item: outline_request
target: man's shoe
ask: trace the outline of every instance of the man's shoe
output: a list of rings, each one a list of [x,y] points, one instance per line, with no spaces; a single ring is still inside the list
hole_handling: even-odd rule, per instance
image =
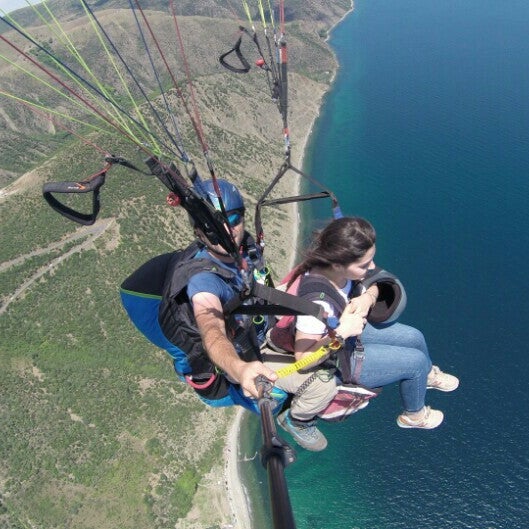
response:
[[[290,410],[287,409],[279,415],[277,419],[280,426],[286,431],[290,433],[298,444],[304,448],[311,451],[323,451],[327,446],[327,441],[324,435],[317,429],[315,420],[307,421],[300,421],[291,417]]]
[[[436,389],[445,392],[450,392],[455,390],[459,385],[459,379],[452,375],[442,372],[439,367],[434,365],[431,370],[428,376],[427,381],[427,389]]]
[[[397,422],[398,426],[402,428],[408,428],[431,429],[438,427],[443,422],[444,416],[442,411],[432,409],[428,406],[424,406],[424,413],[422,417],[418,419],[413,419],[405,414],[398,415]]]

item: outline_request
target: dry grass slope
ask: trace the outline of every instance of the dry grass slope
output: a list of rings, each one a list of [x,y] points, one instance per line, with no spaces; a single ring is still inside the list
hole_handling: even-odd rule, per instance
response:
[[[211,471],[222,458],[226,430],[234,410],[213,410],[202,405],[190,390],[176,380],[166,354],[152,346],[134,330],[120,306],[118,288],[122,279],[151,256],[183,246],[191,239],[185,212],[165,205],[165,190],[154,178],[113,167],[102,190],[101,218],[93,228],[82,229],[53,212],[41,198],[40,187],[47,180],[76,180],[101,168],[101,155],[11,99],[1,97],[0,134],[3,155],[0,164],[0,222],[3,228],[0,249],[0,332],[0,432],[0,528],[168,528],[174,526],[216,529],[230,521],[228,513],[204,513],[192,503],[197,490],[209,490],[218,504],[225,506],[225,491]],[[268,94],[262,72],[256,71],[241,77],[221,70],[216,57],[232,44],[238,22],[229,8],[234,1],[178,2],[180,22],[211,154],[219,175],[239,184],[251,209],[282,161],[281,119]],[[333,56],[317,32],[334,24],[349,7],[349,2],[337,1],[288,1],[290,62],[290,120],[295,163],[336,65]],[[142,79],[156,105],[156,88],[124,2],[99,2],[98,16],[119,38],[116,44],[135,68],[146,73]],[[68,2],[56,0],[48,2],[97,76],[107,87],[117,87],[114,76],[95,52],[93,36],[82,13]],[[268,257],[277,277],[285,272],[292,245],[289,238],[296,223],[290,207],[265,212]],[[0,65],[0,90],[31,95],[47,106],[85,117],[84,110],[76,108],[3,61]],[[91,140],[143,167],[141,154],[118,134],[93,132]],[[170,49],[175,46],[170,19],[160,11],[163,2],[148,3],[160,41]],[[187,149],[203,174],[207,174],[190,122],[179,110],[180,127]],[[59,44],[37,23],[31,31],[55,50]],[[29,9],[16,14],[26,27],[35,19]],[[179,79],[184,78],[176,51],[170,57]],[[290,194],[295,183],[291,177],[277,191]]]

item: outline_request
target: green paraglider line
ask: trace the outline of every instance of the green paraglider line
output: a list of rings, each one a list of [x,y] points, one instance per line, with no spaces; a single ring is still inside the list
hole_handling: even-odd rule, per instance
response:
[[[0,34],[0,40],[4,41],[20,55],[27,59],[52,79],[78,99],[96,114],[118,131],[136,144],[141,145],[141,141],[125,129],[111,120],[108,116],[106,116],[99,110],[93,104],[63,81],[48,69],[39,63],[15,44]],[[147,129],[120,106],[108,98],[96,87],[59,60],[50,52],[28,35],[18,29],[6,19],[1,19],[9,25],[42,51],[60,63],[67,70],[92,90],[106,100],[123,114],[132,122],[141,129],[149,134],[153,134]],[[170,153],[173,150],[166,145],[162,144]]]

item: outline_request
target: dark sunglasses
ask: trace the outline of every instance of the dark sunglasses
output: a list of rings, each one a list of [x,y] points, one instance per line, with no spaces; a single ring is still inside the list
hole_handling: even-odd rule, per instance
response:
[[[244,211],[235,211],[229,214],[228,215],[228,223],[230,227],[235,227],[239,225],[244,219]]]

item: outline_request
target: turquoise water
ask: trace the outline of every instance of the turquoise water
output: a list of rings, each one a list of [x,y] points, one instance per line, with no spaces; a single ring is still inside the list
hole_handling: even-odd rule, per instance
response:
[[[453,394],[428,393],[428,403],[445,411],[445,423],[434,431],[399,430],[394,421],[400,409],[397,388],[387,388],[369,407],[343,424],[322,426],[331,446],[319,455],[298,450],[298,461],[286,470],[298,529],[522,529],[529,527],[529,367],[526,329],[529,323],[528,287],[525,273],[529,259],[529,102],[529,1],[455,0],[356,0],[354,13],[334,30],[331,41],[341,65],[337,80],[324,105],[306,156],[306,171],[324,182],[338,194],[344,213],[367,216],[378,229],[377,262],[398,274],[406,285],[409,303],[402,321],[419,327],[426,335],[434,362],[461,377],[461,388]],[[306,213],[313,227],[330,214],[323,206]]]

